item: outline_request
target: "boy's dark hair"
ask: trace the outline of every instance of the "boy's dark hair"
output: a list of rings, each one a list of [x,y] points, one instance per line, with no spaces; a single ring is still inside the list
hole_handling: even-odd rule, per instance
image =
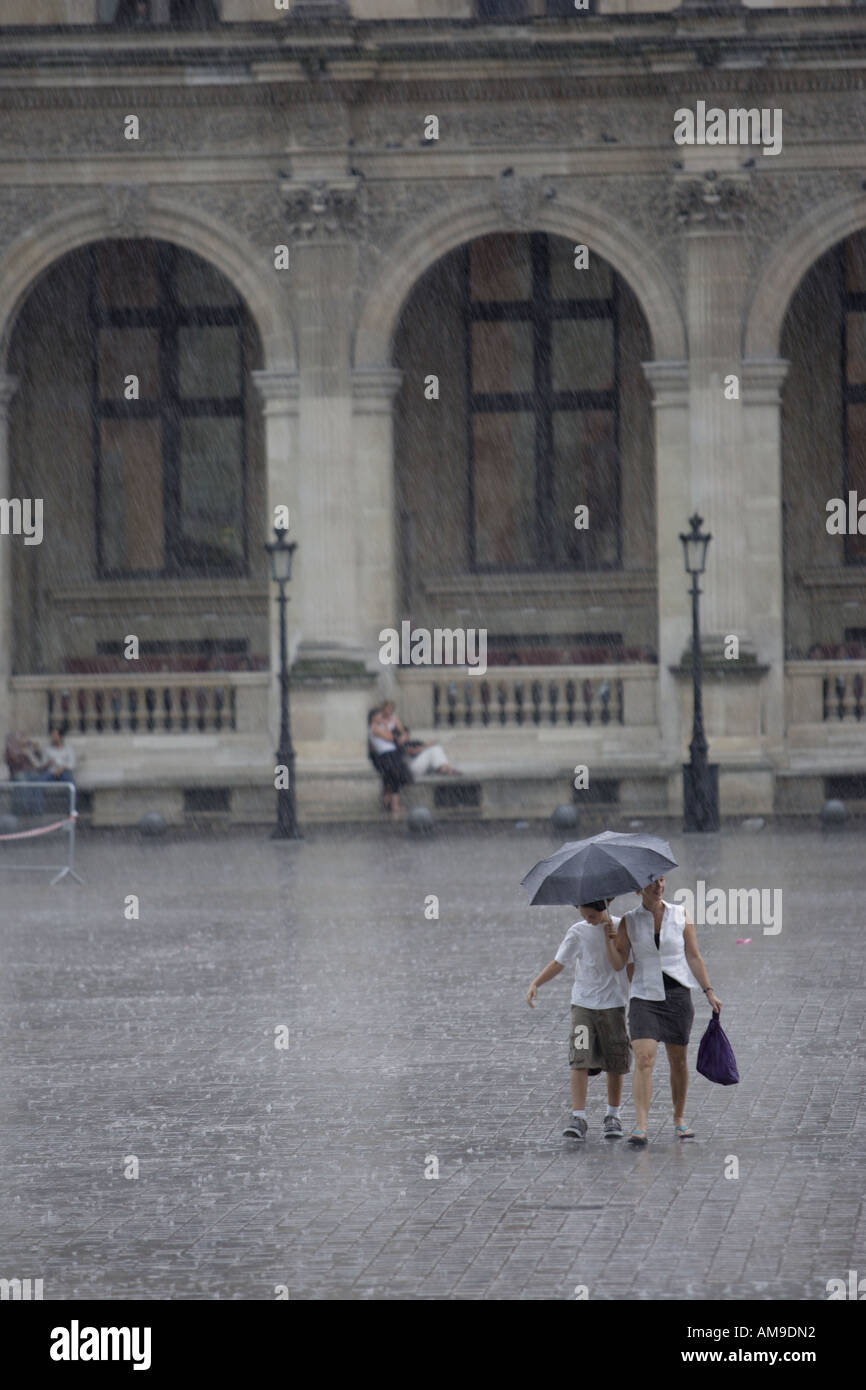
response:
[[[605,911],[609,903],[612,899],[607,900],[603,899],[580,905],[599,912]]]

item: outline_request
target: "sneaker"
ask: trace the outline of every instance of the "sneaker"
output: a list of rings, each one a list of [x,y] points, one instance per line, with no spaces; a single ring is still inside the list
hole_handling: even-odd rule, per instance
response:
[[[572,1115],[563,1131],[563,1135],[571,1137],[580,1140],[584,1140],[588,1130],[588,1126],[586,1120],[580,1117],[576,1117]]]
[[[604,1119],[602,1129],[603,1136],[608,1138],[617,1137],[622,1137],[623,1133],[623,1129],[620,1119],[615,1116],[606,1116]]]

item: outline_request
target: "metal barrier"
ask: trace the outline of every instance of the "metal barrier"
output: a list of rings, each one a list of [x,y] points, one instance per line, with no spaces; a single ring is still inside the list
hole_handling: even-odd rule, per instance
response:
[[[0,868],[27,870],[56,871],[50,887],[68,875],[80,883],[84,882],[74,868],[76,818],[76,787],[70,782],[54,780],[39,781],[21,780],[0,783]],[[9,863],[5,861],[4,845],[13,842],[25,842],[59,831],[67,836],[67,850],[66,863],[59,865]],[[50,822],[21,830],[17,828],[22,818],[44,818],[48,816]],[[46,810],[46,803],[57,803],[58,811]],[[61,808],[66,814],[60,815]]]

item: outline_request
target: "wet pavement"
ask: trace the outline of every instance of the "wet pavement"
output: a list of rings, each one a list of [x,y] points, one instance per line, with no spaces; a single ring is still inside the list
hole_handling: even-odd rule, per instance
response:
[[[667,896],[700,878],[713,887],[781,889],[784,921],[775,935],[759,924],[699,927],[699,940],[741,1070],[740,1086],[714,1087],[693,1070],[708,1009],[696,994],[688,1115],[698,1139],[683,1145],[673,1137],[666,1061],[658,1061],[648,1150],[600,1138],[605,1078],[590,1081],[588,1141],[580,1148],[559,1134],[568,1108],[569,971],[542,989],[534,1012],[524,1002],[525,987],[551,956],[575,913],[566,908],[527,908],[518,879],[561,841],[542,828],[449,827],[424,838],[389,826],[314,832],[302,843],[274,844],[260,831],[146,840],[110,832],[81,837],[78,859],[85,886],[4,872],[0,950],[1,1278],[43,1278],[44,1299],[382,1299],[573,1299],[583,1286],[591,1299],[825,1299],[827,1280],[866,1272],[866,1119],[861,1100],[866,1079],[862,831],[785,828],[670,838],[683,868],[669,878]],[[627,1132],[634,1120],[628,1079],[622,1116]]]

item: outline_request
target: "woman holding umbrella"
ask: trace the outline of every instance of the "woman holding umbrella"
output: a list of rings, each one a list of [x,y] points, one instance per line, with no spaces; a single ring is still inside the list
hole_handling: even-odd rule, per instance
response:
[[[694,926],[688,919],[683,906],[663,899],[665,879],[658,876],[641,891],[641,906],[620,918],[615,941],[609,942],[610,957],[618,970],[624,969],[631,950],[635,967],[630,991],[629,1028],[635,1064],[633,1094],[636,1122],[628,1143],[638,1147],[646,1146],[649,1107],[652,1095],[652,1074],[660,1041],[665,1045],[669,1061],[675,1134],[680,1139],[694,1138],[694,1131],[685,1123],[684,1113],[688,1082],[687,1050],[694,1013],[690,989],[701,988],[715,1013],[723,1006],[710,985],[706,968],[699,950]]]

